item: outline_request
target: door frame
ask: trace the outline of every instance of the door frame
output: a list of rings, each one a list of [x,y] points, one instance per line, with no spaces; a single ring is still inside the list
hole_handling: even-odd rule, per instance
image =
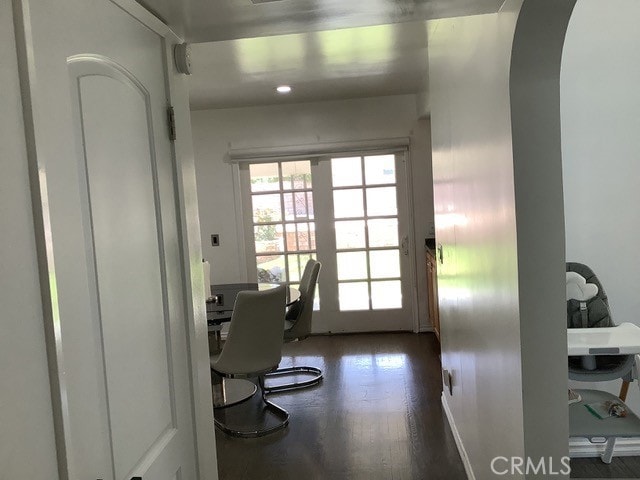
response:
[[[169,27],[134,0],[100,0],[113,3],[162,38],[165,61],[165,81],[167,101],[174,109],[177,137],[170,147],[175,166],[176,186],[176,204],[182,261],[183,293],[185,300],[184,319],[186,323],[188,360],[192,387],[191,391],[197,460],[198,478],[216,480],[218,476],[211,390],[204,280],[194,158],[186,77],[176,70],[172,47],[183,42]],[[61,480],[69,479],[69,460],[66,448],[69,418],[65,400],[66,390],[59,324],[58,300],[55,285],[55,269],[50,231],[46,181],[47,163],[45,159],[51,152],[43,152],[37,134],[44,123],[39,108],[41,101],[34,86],[39,73],[34,70],[32,27],[30,16],[30,3],[36,0],[13,0],[13,5],[26,140],[42,303],[56,442],[59,475]]]

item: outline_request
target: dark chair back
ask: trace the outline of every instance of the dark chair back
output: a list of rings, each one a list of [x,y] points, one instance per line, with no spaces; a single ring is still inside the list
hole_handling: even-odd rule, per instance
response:
[[[304,270],[299,289],[301,294],[301,299],[288,310],[286,319],[294,324],[289,328],[285,329],[284,339],[287,341],[304,339],[310,335],[312,327],[312,318],[316,287],[321,266],[321,262],[311,259],[307,263]]]

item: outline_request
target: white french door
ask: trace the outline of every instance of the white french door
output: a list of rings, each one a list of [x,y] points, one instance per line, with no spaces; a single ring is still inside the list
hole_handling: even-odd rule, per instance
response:
[[[413,291],[411,285],[408,211],[405,152],[392,152],[344,156],[335,155],[309,160],[252,163],[240,164],[247,257],[248,278],[264,282],[297,283],[308,257],[318,258],[322,265],[314,316],[314,332],[358,332],[392,330],[411,330],[413,326]]]

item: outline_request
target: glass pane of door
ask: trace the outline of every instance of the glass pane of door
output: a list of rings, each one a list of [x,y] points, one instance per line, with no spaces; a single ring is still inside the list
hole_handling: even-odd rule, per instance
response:
[[[252,164],[249,167],[249,178],[253,236],[254,256],[256,268],[256,277],[259,283],[287,283],[295,287],[300,280],[307,261],[316,257],[316,239],[311,168],[310,161],[296,161]]]
[[[398,223],[398,192],[395,154],[331,159],[331,169],[334,229],[335,233],[335,254],[337,269],[339,311],[370,311],[402,308],[403,303],[401,261]]]

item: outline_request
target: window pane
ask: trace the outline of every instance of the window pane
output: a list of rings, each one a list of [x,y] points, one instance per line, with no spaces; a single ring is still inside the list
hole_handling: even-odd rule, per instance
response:
[[[339,283],[339,306],[341,311],[358,310],[369,310],[369,299],[368,286],[367,282],[359,282],[355,283]]]
[[[266,195],[252,195],[253,215],[253,219],[254,223],[262,223],[278,221],[282,220],[281,213],[280,194],[270,194]]]
[[[308,218],[310,219],[314,219],[314,211],[313,196],[312,192],[306,192],[307,200],[307,210]]]
[[[300,263],[300,259],[298,255],[288,255],[288,276],[289,282],[299,282],[301,278]],[[294,284],[293,286],[297,288]]]
[[[370,216],[393,215],[397,215],[396,187],[383,187],[381,188],[368,188],[366,193],[367,201],[367,215]]]
[[[269,252],[281,252],[284,248],[281,230],[281,225],[260,225],[254,227],[255,247],[256,253]]]
[[[313,250],[316,248],[315,231],[313,230],[314,224],[304,223],[293,223],[287,226],[287,235],[289,235],[290,228],[296,238],[298,245],[296,249],[295,245],[296,243],[293,239],[290,245],[294,245],[289,250]],[[289,243],[289,239],[287,239],[287,243]]]
[[[297,232],[295,224],[285,224],[286,232],[286,247],[287,251],[293,251],[298,250],[297,241]]]
[[[367,185],[384,184],[396,184],[395,159],[395,155],[379,155],[377,156],[373,156],[365,157],[365,181]]]
[[[296,219],[307,219],[309,216],[307,201],[307,196],[306,192],[297,192],[293,194],[294,206],[294,211]]]
[[[295,219],[294,205],[293,194],[291,193],[285,193],[281,196],[283,197],[284,213],[284,220],[291,221]]]
[[[297,223],[296,226],[297,232],[298,250],[311,250],[315,249],[315,231],[311,230],[311,226],[315,224],[303,223]]]
[[[349,252],[337,253],[337,258],[338,280],[367,279],[366,251],[361,251],[359,252]]]
[[[300,282],[300,275],[298,270],[298,266],[296,262],[298,260],[293,256],[289,256],[288,261],[289,270],[288,275],[289,280],[288,281],[289,286],[299,289],[299,285],[293,284],[289,282],[296,281]]]
[[[312,256],[312,254],[291,254],[287,256],[289,272],[288,278],[290,282],[299,282],[307,262]]]
[[[256,256],[258,283],[274,283],[285,282],[287,281],[285,267],[285,256],[281,255],[277,256],[273,255]]]
[[[311,167],[309,161],[295,161],[291,162],[283,162],[282,165],[283,189],[285,190],[294,189],[292,190],[309,189],[312,187],[311,180]]]
[[[362,185],[362,176],[361,157],[355,157],[353,158],[336,158],[331,160],[332,176],[332,183],[334,187],[349,186],[357,186]]]
[[[312,222],[308,224],[309,226],[309,250],[316,250],[316,246],[315,227],[315,223]]]
[[[333,192],[334,202],[334,218],[364,217],[364,210],[362,194],[362,189],[350,189],[348,190],[337,190]]]
[[[314,301],[314,305],[313,310],[316,311],[320,310],[320,289],[318,284],[316,284],[315,294]]]
[[[335,222],[335,227],[336,245],[337,249],[366,248],[365,228],[365,224],[364,220],[358,220],[356,221],[339,221]]]
[[[270,163],[266,164],[253,164],[249,166],[250,172],[251,192],[275,191],[280,189],[278,167],[278,163]]]
[[[375,309],[381,309],[402,308],[402,301],[401,284],[400,280],[393,281],[373,282],[371,284],[372,308]]]
[[[305,192],[296,192],[294,193],[284,193],[283,196],[285,212],[285,220],[307,219],[313,217],[312,210],[312,204],[307,202],[312,201],[312,197]]]
[[[399,250],[382,250],[380,251],[370,251],[369,254],[370,262],[371,278],[395,278],[400,277],[400,265]]]
[[[286,224],[286,243],[287,251],[295,251],[300,250],[304,251],[315,250],[316,246],[315,239],[315,223],[310,223],[302,222],[300,223],[296,223]]]
[[[398,221],[395,217],[391,219],[386,219],[368,220],[367,225],[368,225],[369,245],[371,247],[380,247],[397,246],[399,245],[398,232]]]

